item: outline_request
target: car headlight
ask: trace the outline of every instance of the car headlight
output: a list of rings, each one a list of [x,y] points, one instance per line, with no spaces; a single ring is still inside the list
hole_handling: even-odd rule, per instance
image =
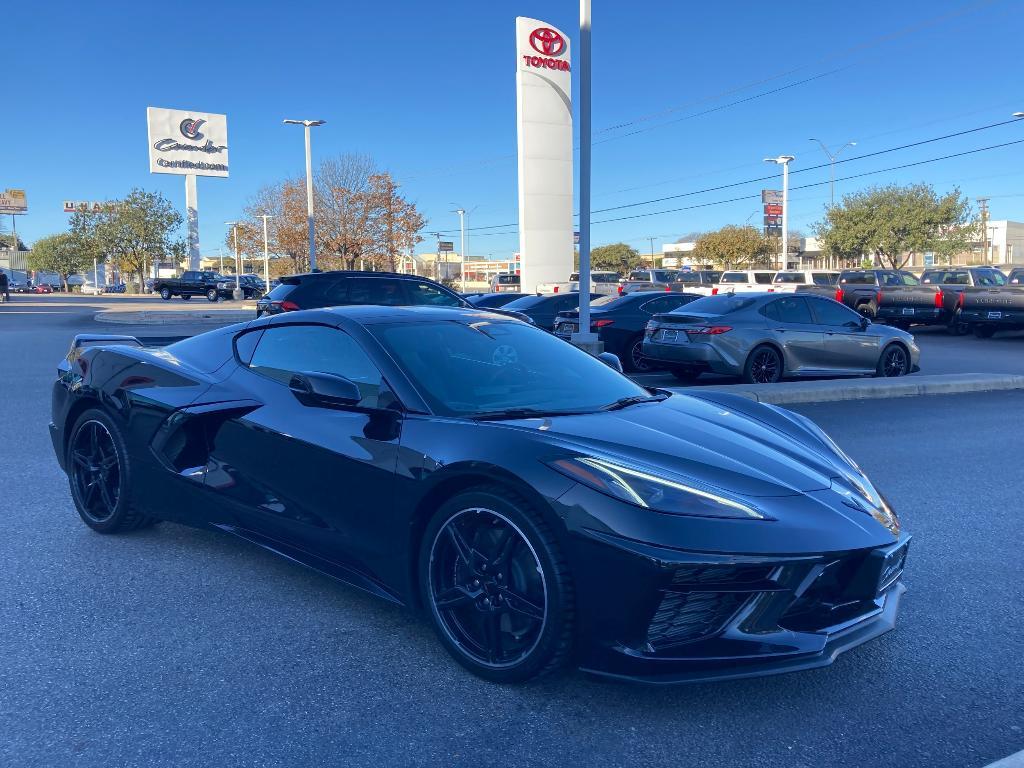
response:
[[[572,479],[605,494],[639,507],[670,514],[706,517],[767,520],[771,518],[749,505],[717,493],[695,487],[673,479],[656,475],[644,470],[612,462],[602,458],[585,456],[551,461],[549,466]]]
[[[217,288],[222,290],[227,288],[228,286],[226,282],[218,282],[217,284]]]

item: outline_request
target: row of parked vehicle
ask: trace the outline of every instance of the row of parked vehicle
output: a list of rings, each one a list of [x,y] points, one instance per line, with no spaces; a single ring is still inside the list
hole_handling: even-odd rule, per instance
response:
[[[187,301],[194,296],[203,296],[210,302],[233,298],[233,293],[238,287],[246,300],[262,297],[266,292],[266,283],[255,274],[243,274],[238,276],[237,285],[235,276],[226,276],[210,271],[197,271],[184,271],[180,277],[147,280],[146,289],[150,292],[158,293],[165,301],[177,296]]]

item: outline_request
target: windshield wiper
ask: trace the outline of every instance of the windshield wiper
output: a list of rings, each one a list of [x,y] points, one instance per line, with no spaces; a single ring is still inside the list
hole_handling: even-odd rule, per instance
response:
[[[468,418],[475,420],[494,420],[532,418],[573,415],[581,415],[586,411],[545,410],[521,407],[511,408],[477,413],[469,415]]]
[[[603,407],[602,410],[607,411],[617,410],[625,408],[635,404],[664,401],[669,395],[658,394],[656,395],[640,395],[623,397],[608,405]]]

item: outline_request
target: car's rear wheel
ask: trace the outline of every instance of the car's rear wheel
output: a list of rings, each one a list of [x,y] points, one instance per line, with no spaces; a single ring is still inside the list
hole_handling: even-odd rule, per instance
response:
[[[979,325],[975,325],[973,330],[976,337],[981,338],[991,338],[997,330],[994,325],[981,324]]]
[[[567,565],[547,524],[525,499],[500,487],[480,487],[461,493],[442,506],[427,527],[422,541],[419,578],[423,601],[442,644],[460,664],[478,676],[498,683],[523,682],[561,667],[570,652],[573,618],[573,588]]]
[[[160,291],[160,295],[161,299],[167,301],[171,299],[172,295],[170,289],[166,287],[162,287]]]
[[[883,377],[897,377],[907,375],[910,371],[910,357],[905,347],[899,343],[892,343],[884,349],[877,365],[877,375]]]
[[[783,376],[783,361],[781,355],[775,348],[768,345],[762,345],[754,349],[749,355],[744,368],[743,380],[748,383],[775,383],[781,380]]]
[[[217,302],[219,297],[216,289],[211,288],[206,291],[206,297],[209,302]]]
[[[654,370],[655,366],[647,359],[643,355],[643,336],[639,335],[630,344],[627,359],[622,361],[628,371],[639,373],[647,373]]]
[[[121,431],[110,417],[100,409],[89,409],[78,418],[72,430],[66,461],[73,500],[83,521],[93,529],[102,533],[114,533],[132,530],[154,523],[155,519],[139,511],[133,503],[131,479],[132,467]]]

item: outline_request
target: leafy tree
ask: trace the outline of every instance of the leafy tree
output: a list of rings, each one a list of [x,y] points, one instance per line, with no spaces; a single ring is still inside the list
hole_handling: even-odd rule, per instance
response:
[[[755,267],[768,266],[772,260],[776,250],[757,228],[750,226],[727,225],[719,230],[702,234],[696,241],[695,246],[691,254],[694,261],[703,264],[712,264],[724,268]]]
[[[99,212],[78,212],[72,215],[72,232],[79,238],[90,262],[94,254],[100,259],[104,257],[117,264],[122,272],[141,275],[144,265],[158,259],[183,255],[185,248],[183,242],[174,236],[184,218],[163,195],[133,188],[123,200],[114,201]]]
[[[970,204],[957,188],[944,195],[937,195],[931,186],[923,183],[907,186],[887,185],[844,196],[841,204],[828,209],[824,220],[815,225],[816,233],[826,253],[844,259],[858,261],[866,257],[893,269],[901,269],[917,254],[934,251],[941,262],[968,249],[977,236],[978,224],[973,220]]]
[[[87,248],[83,248],[77,237],[72,233],[60,233],[37,240],[28,259],[28,267],[33,270],[56,273],[61,278],[65,292],[68,288],[67,279],[69,275],[83,271],[92,265],[92,259]]]
[[[597,247],[591,250],[591,270],[608,271],[613,271],[623,275],[636,268],[642,264],[642,258],[638,251],[625,243],[620,242]]]

